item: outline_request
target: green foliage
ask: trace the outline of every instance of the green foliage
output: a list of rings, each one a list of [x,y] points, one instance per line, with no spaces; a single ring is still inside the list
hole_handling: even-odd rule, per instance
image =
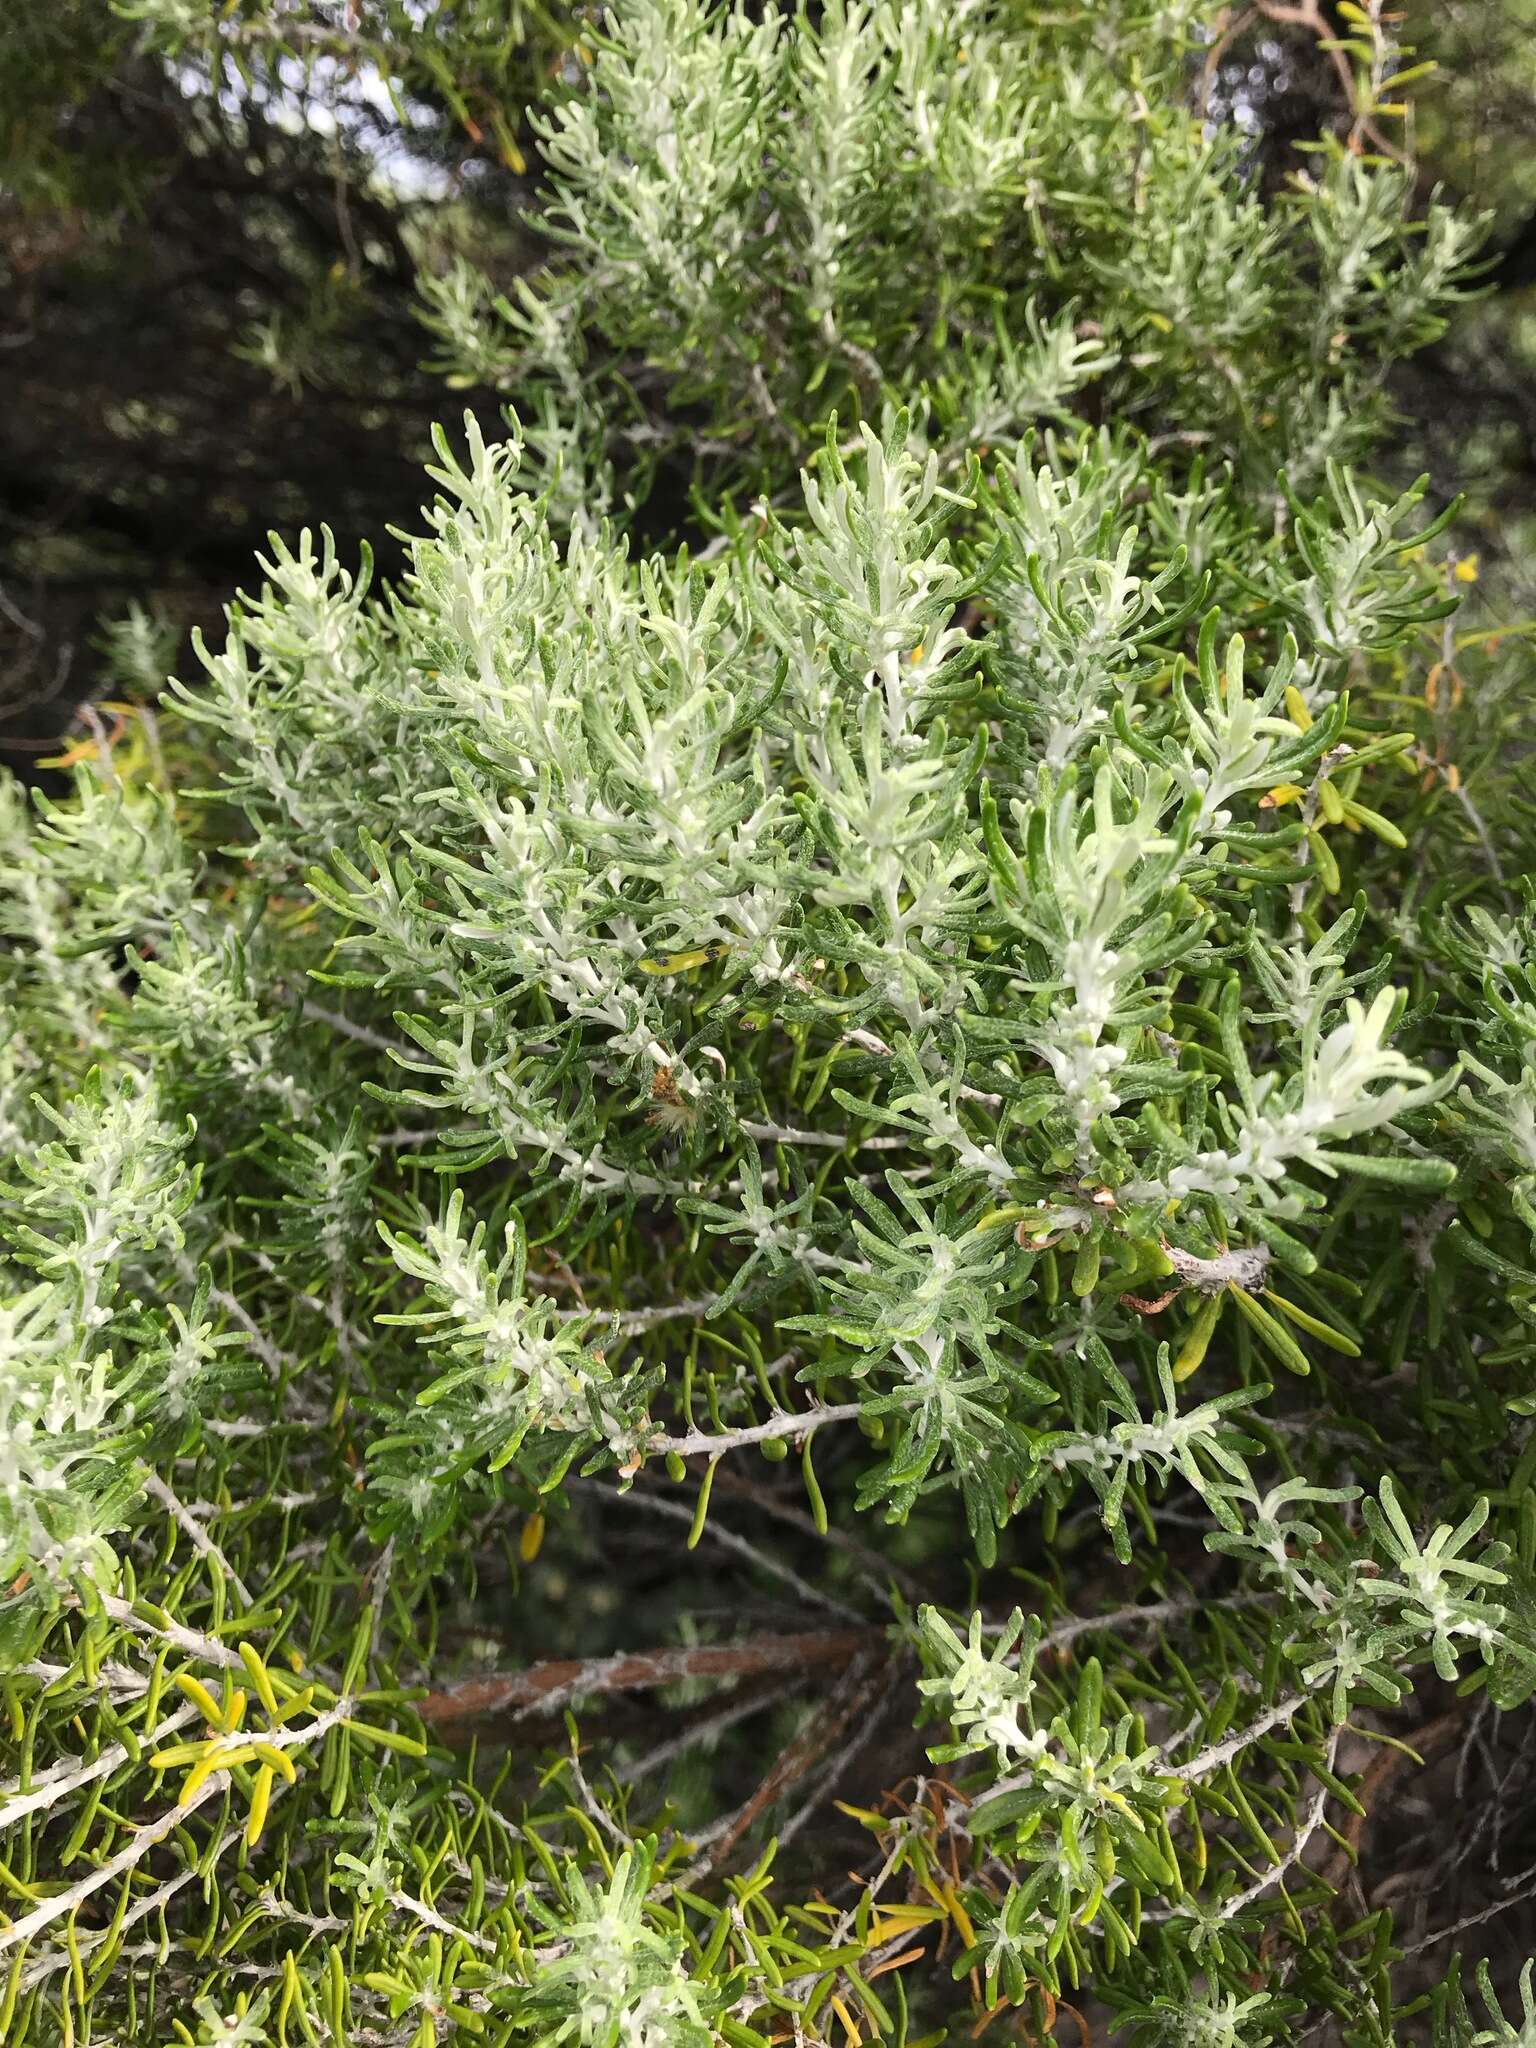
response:
[[[422,313],[450,382],[499,384],[530,422],[541,476],[571,471],[585,515],[615,472],[621,511],[643,499],[663,464],[689,475],[701,517],[718,522],[722,498],[797,496],[794,473],[836,415],[877,417],[882,402],[913,409],[941,458],[1072,417],[1156,422],[1156,435],[1209,447],[1215,498],[1227,460],[1247,487],[1272,490],[1282,470],[1311,500],[1331,460],[1353,460],[1373,444],[1382,422],[1381,373],[1389,362],[1439,335],[1481,238],[1478,221],[1437,203],[1415,220],[1407,171],[1321,147],[1306,178],[1270,207],[1242,183],[1240,138],[1191,119],[1188,75],[1210,11],[1190,0],[1044,13],[990,4],[857,4],[786,16],[657,0],[625,13],[619,35],[583,31],[591,85],[534,121],[550,170],[538,224],[556,246],[548,265],[503,294],[468,262],[422,282]],[[1128,477],[1123,454],[1099,481],[1096,511]]]
[[[1132,2040],[1251,2047],[1308,2033],[1386,2048],[1415,2017],[1479,2041],[1453,1963],[1415,1972],[1386,1902],[1348,1902],[1372,1753],[1469,1714],[1523,1716],[1536,1681],[1534,929],[1506,879],[1531,863],[1532,813],[1500,776],[1451,774],[1462,729],[1423,682],[1455,628],[1443,515],[1370,477],[1385,363],[1448,317],[1477,237],[1460,215],[1410,218],[1403,170],[1339,148],[1271,203],[1189,112],[1198,7],[855,7],[793,17],[635,0],[606,16],[582,90],[540,116],[561,255],[502,307],[464,270],[432,296],[441,344],[526,379],[529,431],[440,433],[424,530],[392,589],[311,533],[272,545],[197,686],[80,753],[68,800],[4,795],[0,1604],[0,1965],[6,2039],[271,2044],[573,2043],[588,2048],[964,2040],[1002,2003],[1039,2032],[1076,1996]],[[619,1618],[596,1640],[583,1516],[616,1502],[793,1594],[794,1632],[738,1639],[718,1614],[678,1616],[675,1643],[635,1645],[654,1592],[612,1555]],[[699,547],[644,556],[622,532],[661,446],[696,450]],[[835,1786],[862,1837],[852,1885],[801,1826]],[[663,1689],[664,1741],[593,1728],[614,1693]],[[878,1783],[867,1742],[894,1701],[915,1779]],[[794,1533],[793,1563],[732,1520],[745,1498]],[[713,1674],[740,1692],[701,1725],[695,1681]],[[1468,713],[1469,763],[1509,737]],[[782,1715],[768,1744],[728,1740],[755,1713]],[[117,636],[125,665],[153,638],[147,616]]]

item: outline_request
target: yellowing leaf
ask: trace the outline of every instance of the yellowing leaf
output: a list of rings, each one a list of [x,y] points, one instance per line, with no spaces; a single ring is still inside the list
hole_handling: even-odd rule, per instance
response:
[[[940,1885],[930,1881],[925,1882],[925,1889],[940,1902],[948,1916],[953,1922],[967,1947],[974,1947],[976,1940],[974,1927],[962,1903],[953,1889],[947,1884]]]
[[[264,1711],[272,1718],[276,1718],[280,1711],[280,1705],[272,1685],[271,1677],[262,1658],[253,1644],[243,1640],[237,1644],[238,1653],[250,1677]]]
[[[262,1765],[284,1778],[285,1783],[292,1785],[297,1781],[297,1772],[292,1760],[285,1751],[275,1745],[256,1739],[252,1746]]]
[[[1199,1309],[1173,1365],[1173,1377],[1177,1383],[1189,1378],[1202,1364],[1222,1310],[1223,1294],[1218,1292],[1209,1295]]]
[[[932,1925],[944,1917],[932,1907],[898,1905],[883,1908],[872,1922],[869,1934],[869,1943],[872,1948],[882,1947],[893,1937],[909,1933],[918,1927]]]
[[[246,1846],[253,1848],[257,1845],[266,1821],[274,1780],[274,1774],[271,1765],[263,1764],[257,1773],[245,1835]]]
[[[203,1683],[188,1671],[176,1674],[173,1683],[196,1708],[211,1727],[222,1729],[224,1725],[224,1711]]]
[[[841,1800],[831,1802],[837,1810],[852,1818],[859,1820],[862,1824],[874,1827],[882,1827],[888,1824],[889,1816],[880,1814],[874,1810],[855,1806]]]
[[[1293,685],[1288,685],[1284,693],[1284,702],[1288,715],[1301,732],[1305,732],[1310,729],[1313,721],[1301,692]]]

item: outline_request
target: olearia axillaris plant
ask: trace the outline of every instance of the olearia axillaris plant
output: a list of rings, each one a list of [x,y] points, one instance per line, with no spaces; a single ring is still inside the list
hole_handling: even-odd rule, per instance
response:
[[[593,352],[530,399],[535,432],[444,431],[408,575],[385,591],[313,534],[273,546],[198,681],[76,749],[69,796],[0,791],[4,1299],[0,1343],[0,2020],[4,2040],[354,2048],[932,2043],[1074,2015],[1138,2043],[1396,2042],[1419,2011],[1448,2043],[1515,2039],[1486,1970],[1480,2032],[1449,1949],[1415,1963],[1384,1900],[1347,1893],[1389,1759],[1461,1739],[1466,1840],[1492,1850],[1536,1675],[1536,908],[1520,891],[1533,820],[1490,760],[1508,729],[1471,705],[1456,725],[1424,675],[1458,657],[1444,519],[1368,473],[1385,358],[1444,319],[1477,237],[1454,213],[1411,219],[1399,166],[1339,151],[1271,204],[1188,112],[1200,8],[827,8],[813,19],[629,0],[592,36],[588,83],[544,123],[563,257],[511,328]],[[665,432],[716,440],[712,539],[643,555],[592,485],[646,404],[625,352],[644,355]],[[733,1576],[730,1602],[688,1590],[694,1550]]]

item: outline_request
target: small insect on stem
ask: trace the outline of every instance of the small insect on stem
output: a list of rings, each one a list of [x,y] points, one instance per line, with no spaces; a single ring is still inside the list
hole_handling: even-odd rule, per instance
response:
[[[650,1124],[670,1133],[680,1133],[691,1129],[696,1118],[696,1110],[684,1100],[677,1087],[673,1065],[661,1065],[654,1072],[651,1087],[651,1108],[646,1119]]]

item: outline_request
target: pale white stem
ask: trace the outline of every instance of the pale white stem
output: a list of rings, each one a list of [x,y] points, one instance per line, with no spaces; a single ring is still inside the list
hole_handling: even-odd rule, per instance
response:
[[[695,1319],[708,1315],[717,1305],[719,1296],[710,1296],[617,1312],[616,1319],[621,1332],[640,1331],[671,1320]],[[554,1319],[561,1322],[582,1321],[605,1324],[610,1316],[599,1308],[557,1309],[553,1311]]]
[[[675,1453],[681,1457],[705,1454],[713,1456],[744,1446],[778,1438],[808,1435],[827,1425],[857,1418],[863,1411],[862,1403],[853,1402],[796,1413],[779,1415],[766,1422],[727,1433],[694,1432],[686,1436],[650,1438],[644,1446],[647,1455]]]
[[[455,1940],[462,1940],[487,1953],[495,1953],[495,1943],[485,1936],[447,1921],[425,1902],[398,1889],[389,1893],[389,1903],[397,1909],[410,1915],[424,1925]]]
[[[1290,1847],[1278,1863],[1264,1873],[1245,1890],[1226,1902],[1221,1911],[1221,1918],[1228,1921],[1260,1898],[1301,1861],[1312,1839],[1322,1824],[1328,1801],[1333,1796],[1328,1786],[1320,1786],[1305,1816],[1297,1827]],[[1327,1761],[1330,1771],[1334,1764],[1340,1731],[1336,1728],[1330,1736]]]
[[[201,1782],[190,1796],[154,1820],[136,1829],[118,1853],[59,1893],[52,1896],[0,1932],[0,1954],[30,1941],[35,1935],[59,1919],[70,1914],[102,1888],[138,1865],[145,1855],[168,1836],[208,1800],[223,1791],[227,1776],[217,1771]]]
[[[253,1595],[216,1543],[165,1481],[151,1469],[145,1468],[143,1479],[144,1489],[163,1505],[200,1554],[217,1565],[234,1588],[248,1610],[256,1605]]]
[[[100,1605],[109,1618],[138,1634],[170,1643],[205,1662],[221,1669],[244,1668],[238,1655],[212,1637],[169,1620],[164,1625],[152,1622],[135,1611],[131,1603],[116,1596],[101,1595]]]
[[[1246,1728],[1200,1754],[1189,1763],[1169,1765],[1178,1776],[1187,1781],[1212,1775],[1274,1728],[1288,1724],[1303,1708],[1312,1703],[1314,1695],[1299,1692],[1279,1701]]]
[[[410,1049],[401,1042],[389,1039],[378,1033],[314,1002],[305,1000],[301,1012],[307,1020],[322,1023],[348,1038],[389,1055],[400,1054],[408,1056]]]
[[[796,1145],[810,1145],[840,1150],[852,1146],[856,1149],[871,1150],[895,1150],[904,1148],[910,1142],[904,1138],[887,1136],[855,1139],[848,1133],[804,1130],[774,1123],[745,1122],[740,1126],[744,1133],[755,1140]]]
[[[855,1623],[863,1623],[867,1617],[803,1580],[788,1566],[767,1552],[758,1549],[737,1533],[712,1520],[706,1524],[706,1533],[719,1547],[729,1550],[791,1587],[802,1601],[821,1607]],[[650,1490],[622,1492],[609,1488],[591,1488],[602,1491],[604,1498],[622,1501],[689,1525],[693,1519],[693,1509],[684,1502],[670,1500]]]
[[[119,1938],[148,1915],[164,1909],[174,1895],[189,1883],[202,1878],[245,1833],[245,1822],[241,1821],[224,1830],[211,1856],[199,1858],[141,1897],[114,1926],[86,1933],[76,1930],[73,1948],[61,1947],[48,1950],[30,1959],[23,1969],[19,1985],[23,1992],[57,1972],[72,1967],[76,1956],[84,1958],[113,1937]],[[279,1780],[270,1795],[273,1805],[288,1788]],[[152,1953],[158,1958],[165,1954],[162,1944],[153,1944]],[[210,1787],[200,1788],[200,1796]]]
[[[8,1802],[0,1807],[0,1831],[8,1828],[31,1812],[56,1806],[74,1792],[110,1774],[130,1759],[126,1746],[116,1742],[103,1749],[89,1764],[75,1766],[73,1759],[66,1757],[35,1775],[24,1792],[18,1779],[0,1787],[0,1798]],[[140,1741],[145,1748],[154,1748],[196,1716],[199,1710],[188,1701],[162,1721]]]

